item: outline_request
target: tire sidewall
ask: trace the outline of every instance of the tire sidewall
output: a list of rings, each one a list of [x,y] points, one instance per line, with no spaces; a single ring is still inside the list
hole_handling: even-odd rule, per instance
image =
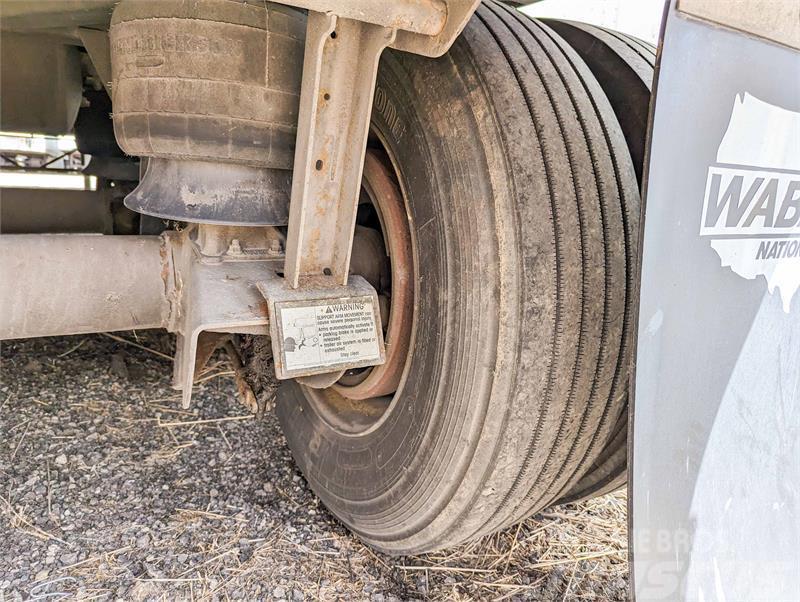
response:
[[[379,73],[371,125],[392,160],[405,199],[411,227],[415,272],[415,305],[410,357],[399,390],[379,424],[362,435],[345,434],[329,425],[308,397],[313,393],[287,382],[277,410],[288,442],[311,486],[336,515],[371,542],[380,539],[390,523],[397,525],[396,538],[415,531],[414,516],[433,514],[450,501],[474,452],[466,442],[478,440],[496,370],[500,289],[497,226],[487,160],[475,120],[475,99],[456,70],[452,56],[428,59],[386,52]]]

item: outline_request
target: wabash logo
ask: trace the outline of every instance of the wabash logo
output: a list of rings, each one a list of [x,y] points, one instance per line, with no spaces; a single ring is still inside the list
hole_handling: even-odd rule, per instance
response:
[[[765,276],[770,294],[779,290],[784,310],[789,313],[793,298],[800,287],[800,114],[763,102],[747,94],[735,100],[729,125],[718,150],[716,163],[708,168],[700,235],[711,239],[711,245],[720,257],[723,266],[729,266],[734,272],[747,279]]]

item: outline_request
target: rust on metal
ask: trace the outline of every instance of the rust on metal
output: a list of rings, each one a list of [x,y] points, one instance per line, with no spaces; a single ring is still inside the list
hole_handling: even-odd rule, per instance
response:
[[[390,28],[427,36],[435,36],[441,34],[446,24],[448,17],[447,3],[441,0],[406,0],[390,2],[377,2],[373,0],[288,0],[288,4],[319,12],[336,14],[341,17]]]
[[[363,183],[379,214],[391,263],[391,302],[385,340],[386,346],[386,362],[371,369],[365,379],[354,385],[337,384],[333,388],[343,396],[359,400],[389,395],[396,391],[400,382],[410,347],[413,314],[414,284],[413,261],[410,230],[404,200],[398,186],[385,162],[385,157],[374,151],[368,151],[365,159]]]

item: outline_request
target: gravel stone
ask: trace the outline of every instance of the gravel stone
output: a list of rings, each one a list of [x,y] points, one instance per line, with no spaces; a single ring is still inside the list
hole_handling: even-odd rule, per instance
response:
[[[94,599],[106,601],[195,600],[340,600],[385,602],[416,599],[453,600],[508,598],[518,600],[627,600],[624,495],[557,509],[560,515],[573,515],[573,520],[539,517],[461,549],[409,558],[390,558],[367,548],[325,509],[296,468],[273,411],[273,397],[258,399],[264,416],[245,420],[225,420],[249,413],[237,400],[235,383],[226,375],[230,368],[223,353],[214,356],[188,410],[180,407],[180,396],[171,387],[171,364],[155,354],[99,335],[79,336],[3,342],[0,352],[0,585],[2,602],[35,599]],[[173,337],[158,331],[118,334],[145,347],[170,355],[174,350]],[[541,558],[565,560],[558,567],[531,568]],[[267,384],[264,391],[275,391],[274,379],[267,373],[260,376]],[[165,422],[217,421],[166,428]],[[602,557],[576,562],[569,557],[578,553]]]

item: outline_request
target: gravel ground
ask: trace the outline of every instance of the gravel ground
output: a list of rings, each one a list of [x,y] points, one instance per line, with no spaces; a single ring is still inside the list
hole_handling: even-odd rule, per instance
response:
[[[195,392],[193,409],[182,412],[176,392],[169,387],[171,363],[157,353],[171,354],[173,340],[167,335],[150,332],[122,335],[144,349],[101,335],[12,341],[2,344],[0,395],[0,600],[47,599],[149,600],[262,599],[294,600],[337,599],[382,601],[416,599],[578,599],[623,600],[627,595],[625,497],[622,492],[591,501],[554,508],[502,533],[458,549],[410,558],[393,558],[377,554],[359,542],[319,504],[295,466],[273,413],[256,420],[237,402],[231,373],[223,357],[215,358]]]

